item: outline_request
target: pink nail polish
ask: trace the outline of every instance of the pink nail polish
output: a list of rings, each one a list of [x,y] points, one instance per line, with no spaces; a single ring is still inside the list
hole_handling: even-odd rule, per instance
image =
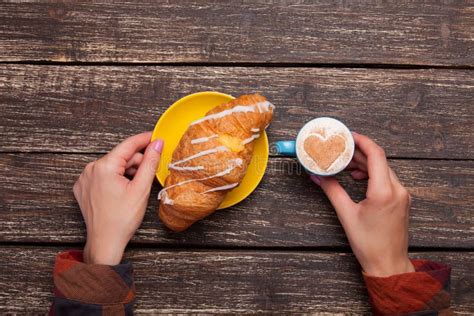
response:
[[[321,185],[321,180],[319,176],[315,175],[311,175],[310,177],[313,182],[319,186]]]
[[[164,142],[162,139],[158,139],[154,142],[153,146],[154,150],[159,153],[161,153],[163,148]]]

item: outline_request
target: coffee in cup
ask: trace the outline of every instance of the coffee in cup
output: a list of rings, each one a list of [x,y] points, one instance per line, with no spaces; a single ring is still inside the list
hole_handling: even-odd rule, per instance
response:
[[[327,117],[320,117],[312,120],[305,124],[299,132],[296,141],[281,141],[276,143],[277,151],[284,154],[288,154],[297,157],[299,162],[311,173],[318,175],[325,176],[333,175],[343,170],[350,162],[354,153],[354,141],[350,130],[341,122],[335,119]]]

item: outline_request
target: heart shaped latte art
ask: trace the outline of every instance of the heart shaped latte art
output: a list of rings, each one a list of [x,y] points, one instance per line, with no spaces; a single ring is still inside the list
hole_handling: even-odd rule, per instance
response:
[[[344,153],[346,146],[346,141],[342,136],[338,135],[334,135],[327,138],[324,138],[318,135],[311,135],[304,140],[304,150],[322,170],[327,171],[334,161]]]

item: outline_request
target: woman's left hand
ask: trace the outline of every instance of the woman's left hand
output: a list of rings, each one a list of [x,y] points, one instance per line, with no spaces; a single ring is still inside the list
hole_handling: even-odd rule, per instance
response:
[[[84,252],[84,262],[89,263],[112,265],[120,263],[126,246],[142,222],[145,212],[151,188],[159,161],[163,146],[163,140],[157,140],[150,144],[151,132],[147,132],[130,137],[118,145],[108,154],[94,162],[89,163],[85,168],[72,189],[79,205],[87,227],[87,240]],[[130,180],[125,176],[126,174],[134,178]],[[146,149],[143,154],[139,151]]]

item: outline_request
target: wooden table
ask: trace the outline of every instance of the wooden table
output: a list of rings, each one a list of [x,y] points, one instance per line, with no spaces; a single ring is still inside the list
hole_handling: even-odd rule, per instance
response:
[[[383,5],[338,1],[334,3],[292,1],[270,4],[248,4],[180,1],[153,5],[133,2],[110,5],[79,4],[0,4],[0,311],[16,313],[45,313],[50,305],[52,285],[51,273],[55,254],[64,249],[82,248],[85,238],[84,224],[71,187],[86,163],[95,160],[130,135],[153,128],[160,115],[173,102],[186,94],[210,89],[236,95],[257,91],[263,93],[278,107],[268,133],[270,141],[292,138],[305,121],[323,114],[340,118],[353,130],[369,135],[385,148],[391,165],[413,196],[410,229],[410,256],[441,261],[453,265],[452,283],[453,307],[459,313],[474,314],[474,131],[474,7],[472,1],[446,1],[442,4],[405,1]],[[292,158],[271,156],[266,176],[254,194],[237,206],[218,212],[183,233],[173,233],[163,227],[155,215],[159,185],[154,185],[145,220],[128,248],[125,256],[134,263],[137,292],[136,313],[185,312],[341,312],[366,313],[370,311],[360,271],[333,210],[324,195],[304,174],[296,174],[297,165]],[[346,174],[340,179],[355,199],[362,199],[366,184],[353,182]]]

